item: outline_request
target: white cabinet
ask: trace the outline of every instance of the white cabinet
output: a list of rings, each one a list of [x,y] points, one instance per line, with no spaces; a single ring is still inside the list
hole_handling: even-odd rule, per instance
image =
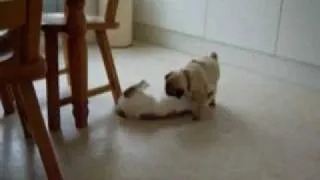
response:
[[[280,13],[281,0],[208,0],[206,25],[205,32],[205,37],[212,40],[226,43],[247,48],[270,53],[274,53],[277,36],[277,32]]]
[[[277,52],[278,55],[296,59],[297,60],[313,64],[320,65],[320,5],[320,0],[285,0],[284,3],[282,14]]]
[[[197,36],[202,36],[204,28],[206,0],[135,0],[135,21],[141,23],[179,32]]]
[[[151,1],[152,5],[152,17],[151,24],[155,26],[184,33],[191,35],[199,36],[203,35],[205,15],[206,0],[155,0]]]
[[[119,0],[118,8],[117,12],[116,19],[120,24],[119,28],[114,30],[108,30],[108,32],[110,43],[112,47],[125,47],[131,44],[132,43],[133,35],[133,6],[133,0]],[[104,16],[106,9],[106,4],[108,0],[99,0],[99,14],[100,16]]]
[[[144,24],[148,24],[151,25],[152,15],[152,1],[150,0],[134,0],[134,21],[140,23]]]

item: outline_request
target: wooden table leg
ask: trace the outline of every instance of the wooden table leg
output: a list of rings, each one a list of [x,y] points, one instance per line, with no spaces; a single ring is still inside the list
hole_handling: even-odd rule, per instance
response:
[[[84,10],[85,0],[67,0],[66,5],[68,10],[67,17],[67,26],[66,31],[68,34],[68,51],[69,69],[71,84],[72,95],[73,107],[73,111],[76,123],[76,128],[82,128],[87,127],[88,107],[88,102],[87,91],[88,87],[87,56],[87,47],[85,39],[86,27],[86,22],[84,14]]]
[[[49,129],[52,131],[59,131],[60,129],[60,112],[59,91],[59,77],[58,70],[59,72],[58,65],[58,32],[47,29],[49,30],[45,30],[45,43],[46,59],[48,67],[47,76],[46,74],[47,91],[48,113],[48,121]]]

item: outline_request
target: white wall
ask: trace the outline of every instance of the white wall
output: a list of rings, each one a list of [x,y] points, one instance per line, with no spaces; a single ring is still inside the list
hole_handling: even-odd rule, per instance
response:
[[[222,0],[135,0],[135,22],[156,27],[174,31],[193,36],[206,40],[243,48],[251,50],[291,59],[316,65],[320,65],[320,25],[320,12],[318,9],[320,6],[320,0]]]
[[[276,42],[277,35],[276,37],[281,0],[208,0],[205,32],[204,36],[208,39],[213,40],[257,50],[272,53],[275,51],[274,46]]]
[[[278,55],[287,57],[297,59],[304,62],[320,65],[320,5],[320,0],[285,0],[284,3],[282,16],[280,29],[279,40],[277,51]]]

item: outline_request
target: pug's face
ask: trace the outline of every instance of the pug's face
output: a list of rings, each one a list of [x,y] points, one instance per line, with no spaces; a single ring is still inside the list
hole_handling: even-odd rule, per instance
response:
[[[183,74],[180,72],[172,71],[165,75],[165,91],[168,96],[170,96],[175,97],[179,99],[184,95],[185,91],[185,85],[183,77]]]

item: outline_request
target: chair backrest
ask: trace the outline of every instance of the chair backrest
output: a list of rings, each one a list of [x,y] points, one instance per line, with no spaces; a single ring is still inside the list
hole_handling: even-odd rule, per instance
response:
[[[119,0],[108,0],[106,4],[106,6],[105,17],[104,17],[106,22],[111,23],[115,23],[116,21],[116,15],[118,8]]]
[[[24,0],[1,0],[0,3],[0,30],[3,29],[14,29],[20,27],[25,23],[26,19],[26,1]]]
[[[9,29],[9,32],[12,33],[9,37],[14,36],[13,38],[18,40],[14,42],[19,44],[20,55],[21,55],[25,63],[31,63],[39,58],[39,50],[40,26],[42,10],[42,0],[0,0],[0,30]],[[15,52],[17,49],[14,49]]]
[[[16,63],[11,63],[12,61],[10,61],[0,64],[0,80],[4,81],[17,80],[27,78],[32,78],[44,75],[45,69],[45,63],[41,60],[39,52],[40,30],[41,23],[42,7],[42,0],[0,0],[0,31],[5,29],[9,30],[7,43],[8,41],[12,47],[13,57],[7,59],[12,60]],[[17,64],[13,66],[9,64]]]
[[[27,20],[26,18],[26,23],[23,28],[23,40],[22,44],[24,45],[22,53],[26,63],[31,63],[36,61],[39,60],[40,56],[39,51],[40,42],[41,22],[42,10],[43,4],[43,0],[25,0],[27,3],[26,10],[27,10],[26,14]]]

